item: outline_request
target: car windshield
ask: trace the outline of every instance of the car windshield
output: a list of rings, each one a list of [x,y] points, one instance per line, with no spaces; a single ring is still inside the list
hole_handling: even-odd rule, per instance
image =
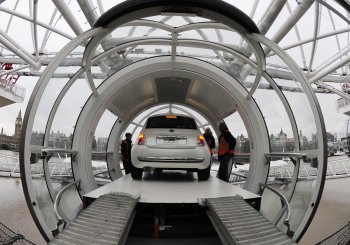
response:
[[[191,118],[180,116],[176,116],[170,115],[172,116],[162,116],[150,117],[147,122],[146,127],[147,128],[173,128],[192,129],[197,129],[196,123],[195,122],[193,118]]]

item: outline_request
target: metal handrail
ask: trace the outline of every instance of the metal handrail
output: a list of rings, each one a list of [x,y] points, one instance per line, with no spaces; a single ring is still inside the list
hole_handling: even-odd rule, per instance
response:
[[[295,157],[303,159],[307,158],[306,157],[306,153],[294,152],[276,152],[274,153],[265,153],[265,158],[270,158],[287,157]]]
[[[60,229],[60,227],[63,223],[64,227],[66,223],[59,213],[58,208],[58,206],[60,202],[62,194],[68,189],[72,186],[78,183],[80,183],[81,180],[80,179],[75,181],[71,183],[70,183],[61,189],[56,196],[54,203],[54,213],[56,217],[58,220],[56,227],[56,229],[52,232],[56,234],[56,235],[63,229]]]
[[[280,192],[274,188],[266,184],[262,183],[260,183],[260,187],[262,187],[266,188],[270,190],[279,196],[282,202],[284,207],[286,207],[287,211],[286,217],[283,222],[287,227],[288,228],[287,233],[290,237],[294,235],[294,232],[290,230],[290,226],[291,210],[290,205],[286,197]]]
[[[49,156],[53,154],[64,153],[68,154],[72,154],[72,156],[76,156],[78,153],[78,151],[70,149],[58,148],[44,148],[43,150],[42,148],[42,153],[45,157]]]
[[[114,153],[111,151],[105,152],[93,151],[90,153],[93,155],[111,155]]]

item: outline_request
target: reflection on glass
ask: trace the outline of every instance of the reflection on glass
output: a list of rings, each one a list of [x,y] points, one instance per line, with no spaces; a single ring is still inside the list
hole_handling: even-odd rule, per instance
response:
[[[286,98],[290,107],[291,107],[297,125],[299,137],[301,148],[301,150],[312,150],[318,148],[318,144],[316,135],[317,131],[316,128],[316,124],[313,112],[307,96],[303,87],[299,81],[295,77],[293,73],[290,73],[288,66],[278,55],[272,55],[273,53],[272,51],[266,60],[267,64],[267,68],[271,68],[275,70],[275,72],[279,72],[289,78],[286,79],[274,78],[276,83]],[[263,44],[262,47],[266,48]],[[269,74],[273,77],[275,76]]]
[[[50,135],[50,140],[53,141],[60,138],[61,141],[66,141],[66,138],[70,138],[74,131],[74,127],[81,110],[91,93],[91,91],[87,84],[86,79],[77,79],[74,83],[70,88],[63,98],[58,108],[53,121],[50,132],[53,135]],[[68,148],[67,141],[66,146],[61,148]],[[54,147],[59,148],[56,144]],[[79,94],[79,96],[75,95]]]
[[[108,110],[105,110],[98,123],[96,128],[92,143],[92,156],[91,154],[93,172],[97,185],[101,186],[112,181],[108,171],[107,162],[107,148],[109,137],[111,130],[117,119],[117,117]]]
[[[64,86],[68,80],[69,79],[51,79],[48,84],[41,98],[33,124],[33,130],[32,135],[36,138],[31,140],[31,144],[36,145],[42,145],[43,143],[43,135],[45,131],[47,120],[48,119],[54,103],[57,97]]]
[[[270,167],[269,174],[267,182],[268,185],[274,188],[281,193],[284,197],[288,198],[293,194],[294,188],[292,184],[294,176],[295,166],[292,159],[288,158],[283,158],[279,160],[274,160],[270,162]],[[267,189],[265,189],[262,198],[262,211],[267,218],[271,221],[277,222],[280,217],[280,212],[282,207],[280,198],[278,195]]]
[[[295,187],[295,192],[290,202],[291,210],[292,210],[291,215],[290,226],[291,224],[291,230],[295,231],[299,226],[300,223],[304,217],[305,214],[310,205],[310,202],[313,195],[313,189],[315,186],[316,180],[313,179],[309,180],[304,179],[297,182],[296,189]],[[311,172],[315,170],[313,169],[312,171],[310,167]]]
[[[56,178],[62,177],[63,179],[65,178],[72,177],[71,159],[70,155],[62,153],[59,153],[55,154],[50,158],[48,162],[49,166],[49,173],[51,177],[58,177]]]
[[[280,211],[282,207],[282,203],[281,202],[280,197],[270,190],[266,188],[265,189],[262,196],[261,207],[261,212],[269,221],[273,222],[275,218]],[[278,189],[280,185],[276,184],[268,183],[272,188]]]
[[[43,162],[43,160],[39,160],[29,166],[31,166],[32,184],[35,191],[37,203],[33,203],[33,207],[34,206],[38,205],[39,208],[45,221],[48,226],[52,230],[56,228],[57,219],[54,215],[53,206],[53,202],[49,193],[44,175]]]
[[[37,196],[36,200],[39,202],[34,205],[38,205],[46,224],[47,224],[50,230],[54,230],[56,228],[57,220],[54,214],[53,203],[53,202],[48,191],[46,182],[44,177],[42,176],[39,178],[33,178],[32,181],[35,192]]]
[[[318,143],[316,135],[317,132],[316,127],[315,120],[313,117],[312,111],[308,103],[306,94],[298,93],[284,92],[285,95],[290,105],[293,110],[294,116],[298,126],[300,143],[301,150],[312,150],[318,148]]]
[[[254,97],[257,102],[262,113],[264,117],[265,121],[269,134],[269,138],[270,142],[271,152],[283,152],[294,151],[294,144],[295,140],[293,134],[291,123],[285,108],[277,94],[274,90],[259,89],[254,93]],[[268,100],[265,98],[269,98]]]
[[[49,159],[48,164],[49,173],[45,173],[50,176],[51,182],[46,184],[51,186],[52,190],[53,200],[54,200],[59,192],[68,184],[74,181],[71,165],[71,159],[70,155],[59,153],[55,154]],[[71,220],[74,219],[77,214],[77,212],[80,208],[81,204],[81,199],[76,188],[77,187],[72,186],[72,187],[66,190],[62,196],[59,205],[59,209],[62,213],[63,217]]]
[[[248,175],[250,164],[250,143],[246,128],[242,119],[238,113],[234,113],[224,119],[225,122],[233,136],[236,138],[236,142],[234,162],[235,163],[232,169],[230,180],[233,184],[243,187],[244,184]],[[218,146],[218,139],[215,145]]]
[[[66,216],[68,220],[73,220],[78,214],[81,211],[82,207],[82,201],[75,185],[74,185],[70,187],[62,194],[59,206],[59,207],[62,213],[62,215]],[[73,177],[70,181],[67,178],[67,182],[62,182],[65,184],[61,186],[61,190],[64,186],[73,181]],[[60,184],[62,183],[58,183],[56,184]]]

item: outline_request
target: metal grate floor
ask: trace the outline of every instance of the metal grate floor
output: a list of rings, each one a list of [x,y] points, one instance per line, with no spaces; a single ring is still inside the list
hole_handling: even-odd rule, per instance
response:
[[[297,244],[290,238],[278,229],[259,212],[241,198],[242,197],[230,197],[212,198],[206,199],[209,208],[208,215],[218,233],[220,238],[224,244],[256,245],[283,244]]]
[[[105,194],[96,199],[91,205],[80,213],[74,221],[52,240],[49,244],[63,244],[67,245],[71,244],[78,245],[88,245],[97,244],[101,245],[116,244],[124,244],[134,216],[134,212],[138,199],[129,195],[121,194]]]

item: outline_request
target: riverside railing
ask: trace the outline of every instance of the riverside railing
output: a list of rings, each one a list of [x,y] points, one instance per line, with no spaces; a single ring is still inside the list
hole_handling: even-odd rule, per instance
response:
[[[326,178],[330,178],[350,176],[350,158],[346,157],[347,158],[343,158],[335,160],[329,160],[327,168]],[[286,164],[281,166],[276,167],[272,167],[270,173],[270,177],[280,178],[287,179],[291,178],[294,170],[294,165],[290,162],[286,162]],[[308,164],[302,164],[300,167],[298,178],[303,179],[313,178],[317,176],[317,169],[312,167]]]
[[[10,176],[16,173],[18,173],[20,172],[19,167],[19,160],[18,156],[14,156],[1,153],[0,154],[0,172],[6,172],[10,174]]]

